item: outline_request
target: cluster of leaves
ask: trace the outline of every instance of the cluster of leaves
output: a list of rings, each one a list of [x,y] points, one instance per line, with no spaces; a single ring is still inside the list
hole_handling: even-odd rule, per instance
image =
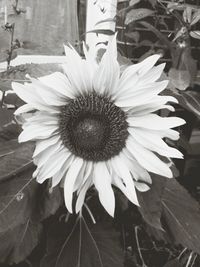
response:
[[[141,60],[147,56],[154,53],[159,53],[163,55],[163,62],[168,61],[166,74],[170,82],[169,86],[170,94],[175,95],[178,99],[182,107],[199,116],[200,109],[200,105],[198,93],[192,89],[195,85],[198,89],[200,84],[199,77],[199,70],[198,61],[200,54],[199,46],[200,40],[200,6],[183,1],[141,0],[118,0],[120,8],[117,15],[118,28],[120,32],[121,40],[119,43],[125,56],[135,61]]]

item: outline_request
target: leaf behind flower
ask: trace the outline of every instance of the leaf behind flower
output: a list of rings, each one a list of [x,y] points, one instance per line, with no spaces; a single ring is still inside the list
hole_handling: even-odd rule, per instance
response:
[[[41,267],[63,267],[67,266],[74,267],[109,267],[113,266],[118,267],[123,267],[123,252],[119,244],[118,235],[113,228],[109,225],[104,225],[100,223],[94,224],[96,225],[89,226],[83,217],[76,220],[75,224],[72,224],[69,232],[69,225],[65,223],[61,223],[53,228],[49,231],[48,240],[47,254],[43,259],[41,263]],[[63,234],[68,232],[65,236]]]

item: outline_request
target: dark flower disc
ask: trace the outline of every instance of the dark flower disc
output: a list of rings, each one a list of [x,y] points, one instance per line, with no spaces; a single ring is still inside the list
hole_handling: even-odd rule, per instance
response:
[[[128,136],[126,117],[125,112],[115,105],[108,97],[100,95],[94,92],[80,96],[74,99],[69,100],[68,104],[61,108],[59,124],[60,132],[63,143],[73,154],[86,160],[91,161],[105,161],[119,154],[121,150],[125,147],[125,143]]]

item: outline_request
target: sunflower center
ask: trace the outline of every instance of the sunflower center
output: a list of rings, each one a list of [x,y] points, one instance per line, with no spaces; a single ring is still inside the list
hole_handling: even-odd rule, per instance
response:
[[[73,132],[74,137],[76,140],[77,145],[84,149],[89,149],[87,148],[94,149],[95,149],[99,147],[103,144],[105,136],[105,133],[106,131],[104,123],[102,123],[100,119],[96,118],[88,117],[90,118],[84,118],[75,125]]]
[[[104,161],[109,159],[114,156],[119,154],[121,150],[125,147],[125,143],[128,136],[126,116],[123,110],[118,107],[107,97],[93,92],[89,94],[78,97],[69,101],[66,106],[61,107],[59,124],[60,132],[63,143],[74,155],[81,157],[86,160],[96,161]]]

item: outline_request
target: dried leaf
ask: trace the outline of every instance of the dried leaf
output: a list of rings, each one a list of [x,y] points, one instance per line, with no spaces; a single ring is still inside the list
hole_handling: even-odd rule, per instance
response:
[[[191,82],[191,76],[188,70],[180,70],[173,68],[172,67],[169,71],[168,75],[170,79],[170,81],[173,85],[176,88],[180,90],[184,90],[188,88]]]
[[[129,11],[126,15],[125,24],[127,25],[133,22],[138,20],[143,19],[154,14],[154,11],[149,9],[143,8],[139,8],[137,9],[133,9]]]
[[[140,2],[142,0],[130,0],[129,5],[129,6],[133,6]]]
[[[200,31],[196,30],[198,31],[190,31],[190,36],[197,39],[200,39]]]
[[[195,25],[198,21],[199,23],[200,17],[200,9],[196,10],[195,10],[192,17],[191,21],[190,26]]]

